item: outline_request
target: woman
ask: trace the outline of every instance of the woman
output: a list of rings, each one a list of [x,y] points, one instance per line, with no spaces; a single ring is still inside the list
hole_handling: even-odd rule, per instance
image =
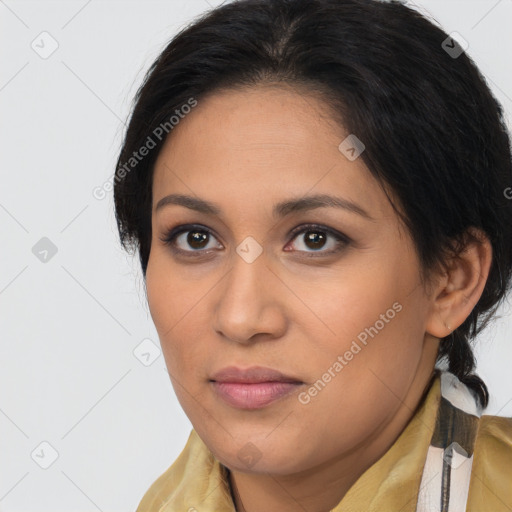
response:
[[[401,3],[370,0],[244,0],[220,6],[180,32],[155,61],[139,91],[118,162],[114,194],[121,243],[139,252],[149,305],[175,392],[194,428],[181,455],[144,495],[137,512],[204,511],[498,511],[512,510],[512,419],[481,415],[489,400],[486,385],[476,374],[470,341],[492,317],[510,287],[512,268],[512,203],[506,192],[512,184],[510,143],[500,108],[471,59],[441,29]]]

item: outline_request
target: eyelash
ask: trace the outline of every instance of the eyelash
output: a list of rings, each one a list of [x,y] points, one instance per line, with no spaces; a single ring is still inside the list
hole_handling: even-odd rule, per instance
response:
[[[316,224],[306,224],[293,229],[290,233],[291,240],[295,239],[300,234],[315,230],[333,237],[336,241],[336,248],[326,251],[319,250],[311,252],[303,251],[297,251],[304,253],[304,257],[319,257],[331,255],[340,252],[353,241],[349,237],[330,228]],[[183,255],[187,257],[202,257],[211,250],[198,249],[189,251],[180,249],[175,246],[175,239],[180,235],[194,230],[206,233],[210,236],[216,237],[211,230],[201,225],[181,225],[167,231],[160,239],[165,245],[170,246],[172,251],[177,254]]]

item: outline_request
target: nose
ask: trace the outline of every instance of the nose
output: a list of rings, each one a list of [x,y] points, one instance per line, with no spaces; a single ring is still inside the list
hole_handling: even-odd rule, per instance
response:
[[[286,318],[283,300],[286,296],[285,287],[273,270],[268,267],[263,253],[254,261],[249,263],[237,254],[234,255],[232,266],[223,280],[222,286],[217,287],[214,327],[217,333],[224,338],[243,344],[250,344],[257,340],[280,338],[286,330]]]

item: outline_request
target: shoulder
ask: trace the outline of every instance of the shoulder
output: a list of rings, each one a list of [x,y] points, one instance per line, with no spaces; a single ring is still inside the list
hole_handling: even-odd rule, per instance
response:
[[[498,445],[505,450],[512,450],[512,417],[504,417],[498,416],[484,415],[480,417],[479,425],[479,429],[477,433],[477,441],[484,443],[492,443]]]
[[[161,475],[153,483],[144,495],[138,506],[136,512],[192,512],[202,510],[213,510],[220,512],[230,512],[234,511],[224,468],[215,458],[199,436],[193,428],[183,450],[173,464]]]
[[[169,468],[156,479],[145,493],[138,507],[136,512],[159,512],[164,509],[165,503],[178,497],[181,492],[183,486],[187,480],[187,467],[189,467],[192,460],[197,459],[198,443],[193,431],[192,431],[183,450]]]
[[[505,417],[484,415],[479,418],[474,448],[473,463],[468,500],[467,512],[483,512],[491,510],[495,512],[508,511],[512,510],[512,417]]]

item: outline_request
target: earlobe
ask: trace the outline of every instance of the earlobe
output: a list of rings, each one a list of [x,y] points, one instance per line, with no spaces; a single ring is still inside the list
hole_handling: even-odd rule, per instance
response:
[[[439,281],[437,288],[431,297],[431,308],[427,319],[426,332],[438,338],[445,338],[466,320],[482,295],[489,273],[492,260],[492,247],[487,237],[482,231],[475,228],[470,228],[472,234],[476,239],[470,238],[462,252],[451,260],[443,276]]]

